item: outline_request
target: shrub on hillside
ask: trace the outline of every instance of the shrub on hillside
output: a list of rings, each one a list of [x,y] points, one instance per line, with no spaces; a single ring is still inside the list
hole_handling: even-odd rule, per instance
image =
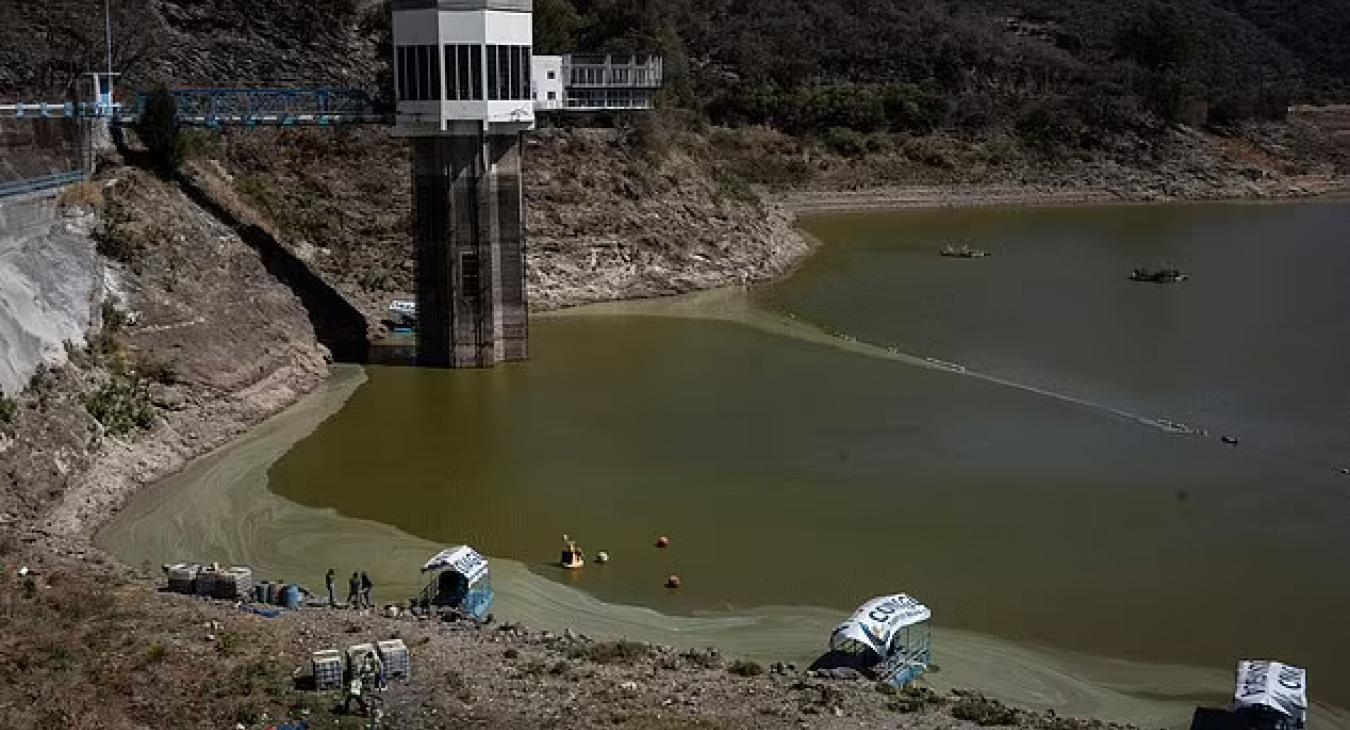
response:
[[[17,410],[17,403],[0,391],[0,424],[11,424],[16,416]]]
[[[138,378],[116,375],[108,383],[86,399],[85,403],[87,412],[100,423],[109,434],[115,436],[125,435],[136,429],[147,430],[154,425],[154,411],[145,385]]]

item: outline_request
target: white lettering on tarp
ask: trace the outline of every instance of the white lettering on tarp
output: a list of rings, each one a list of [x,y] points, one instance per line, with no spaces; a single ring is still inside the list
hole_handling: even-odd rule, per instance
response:
[[[1305,673],[1296,667],[1283,666],[1277,678],[1278,683],[1287,689],[1297,691],[1304,688]]]
[[[870,620],[879,623],[888,623],[898,614],[908,615],[919,611],[919,605],[917,601],[908,597],[901,599],[897,597],[890,597],[872,608],[867,615]]]
[[[1301,668],[1270,661],[1244,661],[1239,663],[1238,678],[1234,701],[1240,706],[1265,706],[1292,717],[1303,717],[1307,707],[1306,688],[1306,672]]]
[[[1241,679],[1239,690],[1239,698],[1243,699],[1267,693],[1267,678],[1270,667],[1270,662],[1250,662],[1245,664],[1246,670]]]

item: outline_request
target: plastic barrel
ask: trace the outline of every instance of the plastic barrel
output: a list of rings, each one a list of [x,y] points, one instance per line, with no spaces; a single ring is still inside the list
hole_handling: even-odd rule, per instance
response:
[[[283,602],[285,607],[292,610],[298,610],[301,606],[301,593],[299,587],[293,584],[285,586],[283,590]]]
[[[253,590],[255,603],[266,603],[267,583],[263,582],[255,585]]]

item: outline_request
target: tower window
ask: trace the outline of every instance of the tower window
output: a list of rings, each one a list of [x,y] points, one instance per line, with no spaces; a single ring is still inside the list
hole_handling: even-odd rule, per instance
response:
[[[468,300],[476,300],[480,298],[481,284],[480,259],[477,251],[468,251],[461,254],[461,270],[460,274],[461,284],[461,297]]]
[[[439,99],[441,91],[441,76],[440,65],[435,46],[427,45],[401,46],[396,48],[395,59],[396,90],[400,101],[427,101]]]

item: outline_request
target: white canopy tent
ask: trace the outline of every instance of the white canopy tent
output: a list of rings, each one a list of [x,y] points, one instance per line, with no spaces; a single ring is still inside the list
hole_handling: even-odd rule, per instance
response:
[[[864,604],[848,619],[837,626],[830,638],[830,648],[839,651],[856,651],[862,648],[869,649],[879,657],[887,657],[897,647],[897,641],[908,628],[924,624],[932,618],[931,610],[916,599],[905,594],[897,594],[872,599]]]
[[[1302,668],[1271,661],[1254,660],[1239,662],[1234,704],[1234,709],[1261,707],[1273,710],[1296,720],[1300,726],[1305,723],[1308,704],[1306,671]]]
[[[487,560],[478,552],[467,546],[458,546],[443,550],[431,558],[422,568],[423,573],[450,569],[464,576],[469,584],[473,584],[488,574],[489,569]]]

